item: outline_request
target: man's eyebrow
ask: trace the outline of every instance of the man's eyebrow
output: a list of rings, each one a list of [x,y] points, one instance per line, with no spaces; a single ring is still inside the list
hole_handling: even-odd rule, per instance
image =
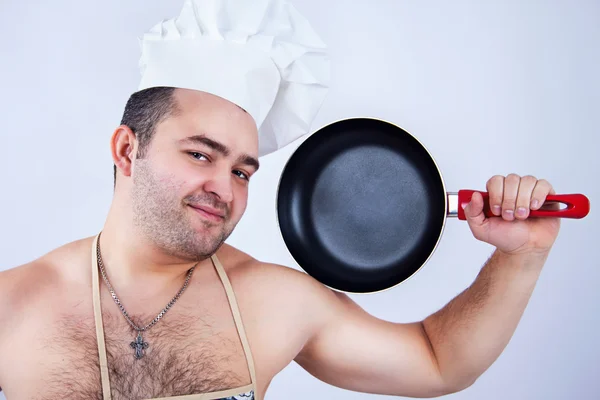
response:
[[[231,150],[227,146],[219,142],[209,138],[204,135],[194,135],[181,140],[181,142],[188,142],[202,144],[220,153],[224,156],[229,156]]]
[[[231,154],[231,150],[224,144],[209,138],[205,135],[201,134],[202,135],[197,135],[191,136],[181,140],[181,142],[188,142],[201,144],[206,146],[216,151],[225,157],[229,156]],[[245,164],[252,167],[256,170],[258,170],[260,165],[258,160],[254,157],[247,154],[243,154],[237,159],[237,163]]]
[[[243,164],[253,167],[256,171],[258,170],[260,165],[258,160],[256,158],[249,155],[243,154],[245,155],[241,155],[238,159],[237,162]]]

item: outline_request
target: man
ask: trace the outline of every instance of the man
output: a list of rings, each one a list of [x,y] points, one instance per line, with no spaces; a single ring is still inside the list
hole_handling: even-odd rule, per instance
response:
[[[538,209],[553,189],[549,182],[529,176],[493,176],[486,184],[497,218],[484,218],[482,197],[476,194],[465,210],[473,236],[497,247],[473,284],[441,310],[420,322],[401,324],[386,322],[367,314],[345,295],[331,291],[302,272],[263,262],[224,243],[245,211],[250,182],[258,167],[264,140],[258,120],[269,117],[251,102],[231,101],[225,97],[194,88],[161,87],[153,77],[151,84],[130,97],[121,123],[111,137],[111,150],[116,170],[114,199],[101,234],[65,245],[29,263],[0,273],[0,384],[9,400],[30,399],[83,398],[145,399],[187,395],[183,399],[263,398],[273,377],[294,360],[320,380],[349,390],[402,396],[433,397],[466,389],[492,364],[506,346],[526,306],[559,229],[558,219],[527,219],[529,210]]]

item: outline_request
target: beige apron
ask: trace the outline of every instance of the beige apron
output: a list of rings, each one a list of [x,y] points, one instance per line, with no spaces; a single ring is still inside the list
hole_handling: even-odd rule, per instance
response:
[[[251,383],[245,386],[216,392],[158,398],[152,400],[215,400],[230,397],[240,396],[240,398],[247,398],[250,392],[254,393],[254,399],[259,400],[256,389],[256,382],[255,369],[251,351],[244,329],[240,312],[237,303],[233,289],[221,263],[214,254],[211,258],[213,264],[225,289],[230,307],[246,358],[251,378]],[[99,236],[100,235],[96,235],[92,248],[92,270],[93,304],[99,357],[103,398],[105,400],[111,400],[111,395],[103,325],[100,296],[100,285],[97,252],[97,243]]]

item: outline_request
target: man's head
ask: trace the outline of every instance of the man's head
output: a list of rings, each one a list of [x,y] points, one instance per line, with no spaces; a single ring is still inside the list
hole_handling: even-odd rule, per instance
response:
[[[236,105],[219,97],[199,91],[168,88],[151,88],[132,95],[126,106],[121,126],[115,132],[111,142],[115,167],[116,195],[125,200],[137,231],[169,254],[190,259],[201,259],[213,254],[232,232],[245,211],[248,193],[248,179],[258,168],[258,135],[256,125],[252,117]]]

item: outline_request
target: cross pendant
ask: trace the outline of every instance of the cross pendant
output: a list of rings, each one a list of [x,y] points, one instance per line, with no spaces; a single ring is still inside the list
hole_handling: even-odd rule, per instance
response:
[[[134,356],[136,359],[140,359],[145,355],[144,350],[149,347],[148,343],[143,341],[142,335],[139,331],[138,334],[135,340],[136,341],[131,342],[130,345],[135,351]]]

